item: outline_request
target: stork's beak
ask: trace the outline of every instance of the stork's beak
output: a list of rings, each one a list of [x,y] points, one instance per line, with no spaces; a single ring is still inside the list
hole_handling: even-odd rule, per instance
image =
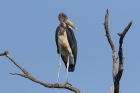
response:
[[[67,18],[67,20],[66,18],[64,22],[70,26],[71,27],[75,29],[76,30],[78,30],[74,24],[70,21],[71,20]]]

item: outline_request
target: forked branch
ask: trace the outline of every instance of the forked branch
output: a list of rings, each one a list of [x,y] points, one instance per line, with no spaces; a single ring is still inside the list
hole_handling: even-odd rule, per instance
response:
[[[123,49],[122,50],[123,39],[125,36],[125,35],[128,31],[132,24],[132,22],[129,23],[127,27],[126,27],[122,33],[118,33],[119,37],[120,35],[119,45],[119,49],[118,53],[119,57],[119,64],[118,73],[117,70],[117,63],[116,50],[112,40],[110,34],[108,26],[108,16],[109,14],[108,9],[107,9],[105,17],[104,27],[105,27],[106,34],[107,38],[112,50],[113,65],[113,71],[112,69],[113,77],[114,86],[111,87],[110,92],[111,93],[120,93],[119,90],[119,85],[120,87],[119,83],[122,76],[123,71],[124,67],[124,63],[123,65],[124,62]]]
[[[0,56],[5,56],[15,64],[23,73],[24,74],[15,73],[11,73],[9,74],[21,76],[25,78],[27,78],[33,81],[34,82],[38,83],[44,86],[44,87],[51,88],[58,88],[67,89],[72,91],[76,93],[81,93],[79,89],[69,84],[52,84],[44,82],[41,81],[35,78],[29,73],[18,64],[16,64],[18,63],[14,61],[10,56],[8,51],[3,52],[5,53],[0,53]]]

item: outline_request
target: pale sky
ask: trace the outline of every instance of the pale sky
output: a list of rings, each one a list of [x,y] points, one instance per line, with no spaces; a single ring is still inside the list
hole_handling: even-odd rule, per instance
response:
[[[68,0],[1,0],[0,3],[0,53],[1,53],[7,50],[9,51],[12,58],[32,75],[38,79],[45,82],[52,83],[56,83],[57,78],[58,62],[59,56],[57,53],[55,41],[55,32],[56,28],[59,24],[58,17],[59,12],[64,12],[68,17],[77,27],[78,31],[73,30],[77,40],[78,48],[78,54],[76,66],[74,73],[69,73],[69,83],[81,90],[82,93],[109,93],[110,88],[113,84],[112,73],[112,52],[109,44],[105,35],[105,30],[103,25],[104,19],[106,13],[106,9],[109,9],[109,27],[111,36],[113,41],[116,46],[116,50],[118,51],[119,43],[119,37],[117,34],[118,32],[122,32],[129,22],[133,20],[133,24],[126,35],[124,39],[123,48],[123,52],[125,57],[124,64],[124,71],[120,83],[120,89],[121,93],[140,93],[139,83],[140,83],[139,77],[140,77],[139,59],[140,53],[140,42],[139,44],[140,36],[140,0],[111,0],[74,0],[76,1]],[[72,93],[71,91],[64,89],[50,89],[19,76],[14,76],[8,73],[13,72],[23,73],[9,60],[5,57],[0,57],[0,74],[0,93]],[[63,62],[62,64],[60,76],[60,83],[63,84],[66,79],[66,69]]]

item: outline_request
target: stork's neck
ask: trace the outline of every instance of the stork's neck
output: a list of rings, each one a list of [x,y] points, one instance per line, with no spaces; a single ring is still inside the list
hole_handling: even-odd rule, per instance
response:
[[[60,26],[60,35],[63,35],[67,28],[67,25],[63,22],[61,22],[59,26]]]
[[[64,35],[64,33],[66,30],[66,29],[60,26],[60,30],[59,31],[60,35]]]
[[[65,22],[61,22],[60,25],[62,27],[66,29],[67,27],[66,23]]]

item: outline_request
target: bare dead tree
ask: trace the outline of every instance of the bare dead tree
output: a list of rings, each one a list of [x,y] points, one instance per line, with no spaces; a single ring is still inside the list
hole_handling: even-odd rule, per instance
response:
[[[111,38],[108,26],[108,17],[109,13],[107,8],[106,12],[104,24],[105,32],[106,32],[106,36],[111,47],[112,51],[113,64],[112,68],[113,66],[112,73],[113,78],[114,86],[111,87],[110,92],[111,93],[120,93],[119,88],[120,87],[119,83],[122,76],[122,75],[124,68],[124,59],[122,46],[123,42],[123,37],[124,39],[125,35],[128,31],[132,24],[132,20],[124,30],[122,33],[118,33],[119,37],[120,35],[119,45],[119,49],[118,53],[119,59],[119,64],[118,73],[117,70],[117,59],[118,59],[116,55],[116,49]]]
[[[67,89],[72,91],[76,93],[81,93],[79,89],[75,87],[70,84],[66,83],[67,84],[57,84],[59,83],[53,84],[47,83],[39,80],[34,77],[28,72],[24,69],[15,61],[11,58],[8,51],[3,52],[5,53],[0,53],[0,56],[5,56],[15,64],[23,73],[24,74],[15,73],[11,73],[9,74],[21,76],[22,77],[27,78],[33,81],[34,82],[35,82],[44,86],[44,87],[51,88],[56,88]]]

